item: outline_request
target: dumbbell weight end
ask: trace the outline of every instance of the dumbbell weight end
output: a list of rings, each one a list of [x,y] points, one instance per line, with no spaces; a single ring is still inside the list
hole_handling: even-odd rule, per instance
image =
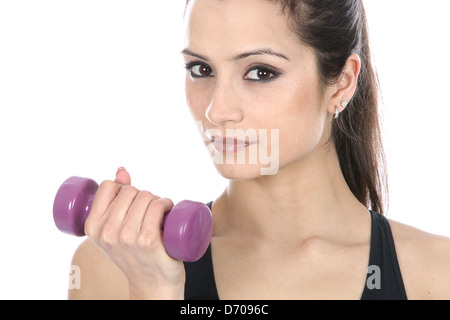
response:
[[[95,194],[98,188],[98,184],[94,180],[80,177],[70,177],[61,185],[56,194],[53,206],[53,216],[55,223],[59,230],[65,233],[80,237],[85,235],[84,228],[85,222],[89,214]]]

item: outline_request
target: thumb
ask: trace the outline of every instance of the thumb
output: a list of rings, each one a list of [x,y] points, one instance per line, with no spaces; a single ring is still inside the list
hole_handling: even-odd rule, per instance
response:
[[[126,185],[131,185],[131,178],[128,172],[124,167],[120,167],[117,171],[116,173],[116,177],[114,181],[115,182],[119,184]]]

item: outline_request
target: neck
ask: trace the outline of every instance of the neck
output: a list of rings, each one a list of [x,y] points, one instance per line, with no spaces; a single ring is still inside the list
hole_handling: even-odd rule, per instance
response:
[[[340,229],[344,235],[351,226],[362,218],[362,212],[368,213],[366,209],[354,196],[348,186],[342,174],[336,152],[334,148],[322,151],[320,155],[313,155],[281,168],[277,174],[272,176],[261,176],[255,179],[240,181],[231,180],[225,192],[213,203],[213,211],[216,220],[222,222],[215,232],[224,235],[238,235],[268,240],[272,243],[286,240],[290,242],[294,240],[302,241],[309,238],[325,237],[336,234]]]

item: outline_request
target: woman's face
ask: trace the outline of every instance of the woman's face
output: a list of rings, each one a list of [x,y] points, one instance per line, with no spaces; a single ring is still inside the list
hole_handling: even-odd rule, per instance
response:
[[[186,94],[189,108],[203,135],[205,143],[213,158],[216,168],[225,178],[237,180],[251,179],[263,175],[273,174],[289,165],[297,163],[312,153],[329,138],[329,114],[326,107],[327,102],[321,95],[314,53],[294,36],[288,25],[287,17],[282,14],[280,4],[259,0],[227,0],[223,1],[201,0],[191,0],[187,8],[185,20],[186,39],[183,53],[186,63]]]

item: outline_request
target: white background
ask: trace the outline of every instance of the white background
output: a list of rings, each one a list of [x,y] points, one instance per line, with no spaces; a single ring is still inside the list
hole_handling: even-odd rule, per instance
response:
[[[53,225],[52,210],[53,198],[59,186],[68,176],[75,175],[90,177],[100,181],[113,178],[117,167],[125,166],[131,174],[135,186],[178,201],[188,199],[206,202],[215,199],[228,183],[215,170],[185,104],[183,83],[184,71],[180,52],[183,48],[182,18],[185,1],[43,0],[0,0],[0,299],[65,299],[71,256],[81,240],[61,233]],[[382,87],[385,141],[388,158],[390,186],[390,206],[388,217],[433,233],[450,236],[450,214],[447,201],[450,195],[450,154],[449,150],[450,106],[448,98],[450,83],[448,0],[366,0],[374,57]]]

